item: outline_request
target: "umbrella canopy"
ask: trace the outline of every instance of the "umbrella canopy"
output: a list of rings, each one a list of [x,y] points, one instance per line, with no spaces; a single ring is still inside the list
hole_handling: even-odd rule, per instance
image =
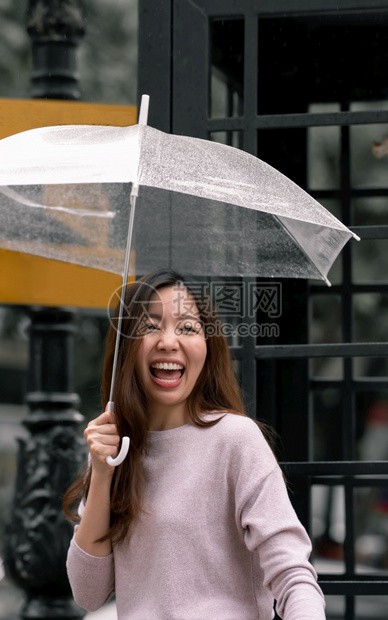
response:
[[[128,270],[134,275],[146,273],[158,266],[168,266],[193,275],[288,277],[327,279],[329,269],[345,244],[354,234],[303,190],[282,174],[261,160],[238,149],[210,141],[167,134],[141,123],[128,127],[94,126],[79,125],[47,127],[20,133],[0,141],[0,247],[75,263],[116,273],[122,273],[128,226],[129,197],[133,185],[140,188],[132,245],[135,259]]]
[[[298,186],[266,163],[240,150],[214,142],[167,134],[146,125],[148,97],[143,96],[138,125],[127,127],[87,126],[56,126],[27,131],[0,141],[0,247],[38,255],[123,274],[123,285],[129,274],[142,274],[160,266],[171,267],[182,273],[197,275],[319,278],[326,281],[330,267],[345,244],[354,234]],[[122,287],[108,409],[114,411],[113,397],[124,303],[124,285]],[[129,438],[124,436],[119,456],[106,458],[111,465],[120,465],[128,450]],[[135,205],[138,195],[141,208],[134,222]],[[130,251],[134,251],[134,261],[130,265]]]

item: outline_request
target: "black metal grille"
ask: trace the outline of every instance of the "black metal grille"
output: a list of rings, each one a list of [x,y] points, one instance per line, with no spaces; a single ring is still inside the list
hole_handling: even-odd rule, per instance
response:
[[[388,131],[388,61],[385,57],[388,28],[388,1],[314,0],[182,0],[175,2],[140,0],[140,92],[148,92],[159,108],[151,112],[150,123],[167,131],[222,141],[257,155],[289,176],[329,208],[365,242],[388,243],[388,212],[374,219],[365,205],[363,218],[357,215],[357,201],[388,199],[388,183],[360,184],[354,171],[354,149],[352,144],[355,128],[381,127],[380,138]],[[374,404],[388,401],[387,365],[388,343],[385,336],[375,340],[359,333],[362,322],[357,316],[360,301],[380,297],[373,310],[364,313],[371,325],[383,318],[388,290],[387,279],[374,280],[365,268],[368,258],[366,253],[357,260],[353,241],[342,251],[331,288],[301,281],[281,281],[284,308],[278,323],[281,335],[242,339],[231,346],[238,368],[250,415],[269,421],[280,434],[279,456],[292,488],[291,498],[299,516],[312,535],[314,490],[325,489],[328,507],[339,488],[342,494],[344,538],[337,547],[342,573],[325,570],[318,576],[326,595],[340,595],[344,601],[342,613],[330,617],[351,620],[363,617],[357,606],[357,597],[388,594],[388,571],[364,570],[355,549],[359,533],[359,499],[367,488],[387,492],[388,456],[374,461],[360,456],[359,445],[367,424],[366,412]],[[335,165],[337,183],[332,185],[309,184],[312,159],[307,148],[317,127],[336,133],[338,141]],[[314,307],[340,308],[336,334],[319,340],[314,336]],[[330,377],[315,371],[319,361],[337,360],[339,371]],[[332,525],[327,510],[324,536],[316,540],[315,555]],[[369,360],[369,373],[358,376],[355,367]],[[322,405],[326,397],[338,399],[332,408]],[[154,32],[160,44],[157,48],[148,44]],[[358,277],[357,268],[368,274],[363,280]],[[281,43],[286,50],[283,54],[275,47]]]

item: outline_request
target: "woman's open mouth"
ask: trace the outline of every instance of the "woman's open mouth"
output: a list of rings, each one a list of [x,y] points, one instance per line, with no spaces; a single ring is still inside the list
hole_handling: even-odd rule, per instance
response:
[[[151,364],[150,368],[150,372],[152,377],[157,384],[168,387],[173,387],[176,385],[178,385],[183,375],[185,370],[184,366],[176,363],[170,362],[157,362]]]

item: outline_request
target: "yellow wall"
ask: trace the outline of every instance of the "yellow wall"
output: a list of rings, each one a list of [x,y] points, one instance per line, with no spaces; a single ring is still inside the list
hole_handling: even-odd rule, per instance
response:
[[[97,270],[11,251],[0,249],[0,303],[8,304],[62,306],[101,308],[106,307],[112,294],[121,284],[121,276],[110,274]],[[69,124],[85,124],[127,126],[137,123],[137,109],[133,106],[124,106],[93,104],[76,102],[47,100],[20,100],[0,99],[0,140],[16,133],[38,127]]]

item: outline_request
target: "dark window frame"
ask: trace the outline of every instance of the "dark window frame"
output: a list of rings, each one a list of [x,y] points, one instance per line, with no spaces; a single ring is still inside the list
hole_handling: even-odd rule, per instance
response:
[[[388,580],[374,575],[355,573],[354,540],[354,489],[363,486],[378,486],[384,484],[379,477],[388,474],[388,461],[370,462],[356,460],[355,448],[354,395],[368,388],[384,390],[388,388],[386,379],[363,380],[352,377],[352,359],[356,357],[388,357],[388,342],[363,343],[354,341],[352,326],[352,299],[355,294],[369,292],[388,293],[388,284],[371,282],[358,284],[351,281],[351,250],[349,243],[342,253],[342,283],[327,289],[311,283],[284,283],[291,296],[304,298],[306,313],[299,331],[283,344],[258,344],[247,338],[242,347],[231,347],[235,358],[240,361],[242,384],[253,417],[257,416],[257,363],[266,362],[268,370],[267,419],[285,435],[290,433],[289,445],[295,440],[297,448],[288,447],[286,457],[281,464],[293,486],[293,503],[303,523],[310,528],[310,492],[313,485],[342,485],[345,491],[346,525],[347,532],[344,544],[345,573],[341,574],[321,574],[319,578],[325,594],[342,594],[346,599],[345,620],[355,619],[355,597],[359,595],[386,595]],[[139,0],[139,94],[146,92],[151,95],[150,123],[162,130],[205,138],[216,132],[242,132],[241,148],[257,156],[257,131],[278,129],[307,129],[313,127],[339,126],[341,133],[341,187],[337,190],[318,190],[310,193],[318,199],[341,198],[343,220],[347,225],[351,220],[351,201],[358,196],[388,196],[388,188],[355,189],[350,186],[349,133],[351,126],[388,123],[388,111],[351,111],[345,108],[338,112],[322,113],[257,114],[257,73],[258,51],[257,22],[260,17],[290,17],[313,14],[342,14],[345,20],[356,13],[366,17],[388,12],[388,1],[367,0],[279,0],[275,3],[269,0],[182,0],[178,2],[162,0]],[[306,429],[294,428],[301,421],[288,419],[284,411],[279,411],[278,379],[284,367],[297,367],[294,376],[304,372],[302,383],[294,393],[304,393],[305,402],[316,389],[340,387],[344,402],[342,460],[312,462],[309,453],[309,410],[305,408],[301,420],[306,422]],[[210,52],[208,41],[210,19],[245,19],[243,115],[225,118],[208,118]],[[340,295],[343,306],[343,343],[309,344],[306,338],[309,328],[307,307],[311,298],[317,294]],[[317,379],[309,377],[308,364],[311,359],[325,357],[343,357],[344,375],[342,380]],[[349,226],[365,240],[388,239],[388,226]],[[158,36],[150,47],[149,40],[155,32]]]

